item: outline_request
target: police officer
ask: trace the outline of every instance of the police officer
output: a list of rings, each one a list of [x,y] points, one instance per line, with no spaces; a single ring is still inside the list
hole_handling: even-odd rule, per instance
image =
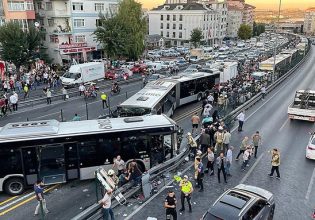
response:
[[[108,107],[107,100],[107,96],[103,91],[101,95],[102,105],[103,109],[105,109],[105,104],[107,109]]]
[[[174,191],[170,190],[168,193],[168,194],[165,200],[164,206],[166,209],[166,219],[169,220],[171,215],[173,218],[173,220],[177,220],[176,204],[177,202],[176,197]]]
[[[185,209],[184,202],[186,197],[189,208],[189,212],[192,212],[191,201],[191,195],[193,191],[193,187],[191,182],[188,180],[188,176],[186,174],[183,179],[183,180],[180,181],[179,185],[181,189],[181,206],[182,206],[180,210],[178,211],[184,211]]]

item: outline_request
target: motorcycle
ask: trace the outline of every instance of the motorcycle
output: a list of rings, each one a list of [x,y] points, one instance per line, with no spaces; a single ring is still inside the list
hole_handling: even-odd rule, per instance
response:
[[[97,96],[97,92],[94,90],[91,91],[87,90],[84,92],[84,98],[87,99],[91,97],[94,98],[98,97]]]
[[[110,94],[113,95],[115,94],[119,94],[121,89],[119,88],[121,87],[117,86],[116,89],[112,88]]]

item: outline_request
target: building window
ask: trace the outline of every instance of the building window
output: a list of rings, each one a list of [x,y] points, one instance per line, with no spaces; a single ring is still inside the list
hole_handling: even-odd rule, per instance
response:
[[[179,38],[182,38],[182,32],[179,32]]]
[[[104,8],[104,3],[95,3],[95,11],[99,12],[100,11],[104,11],[105,7]]]
[[[175,38],[176,37],[176,33],[174,31],[172,37]]]
[[[31,2],[27,1],[26,4],[26,10],[34,10],[34,6],[33,2]]]
[[[167,21],[171,20],[170,19],[170,15],[167,15]]]
[[[176,15],[173,15],[173,21],[176,21]]]
[[[179,17],[179,21],[183,21],[183,16],[181,14]]]
[[[96,27],[98,27],[102,26],[102,20],[100,19],[96,19]]]
[[[50,38],[50,42],[55,43],[59,43],[59,41],[58,36],[54,35],[51,35]]]
[[[163,23],[160,24],[160,29],[163,29]]]
[[[85,43],[86,42],[85,35],[78,35],[76,36],[75,37],[75,42],[78,43]]]
[[[83,11],[83,3],[73,3],[72,6],[73,11]]]
[[[163,15],[161,15],[160,18],[161,21],[163,21]]]
[[[167,32],[166,35],[166,37],[169,37],[169,32]]]
[[[11,11],[24,11],[25,9],[25,5],[23,1],[9,1],[8,4],[8,10]]]
[[[74,25],[74,27],[84,27],[85,25],[85,20],[83,19],[74,19],[73,23]]]
[[[161,36],[162,38],[163,36],[163,32],[162,30],[160,34]]]
[[[167,24],[167,29],[169,29],[169,25],[170,26],[168,22]]]
[[[37,8],[38,10],[43,9],[43,5],[42,2],[37,2]]]
[[[46,2],[45,5],[45,10],[49,10],[48,11],[52,10],[52,2]]]
[[[48,25],[49,27],[53,27],[54,25],[54,19],[48,19]]]
[[[173,29],[176,29],[176,24],[173,24]]]
[[[182,30],[182,24],[179,24],[179,30]]]

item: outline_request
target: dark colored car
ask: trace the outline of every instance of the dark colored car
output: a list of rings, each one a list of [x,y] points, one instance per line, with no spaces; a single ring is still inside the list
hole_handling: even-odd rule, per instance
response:
[[[258,187],[242,184],[240,184],[235,187],[231,189],[229,189],[220,196],[206,213],[203,215],[202,220],[272,220],[274,215],[275,205],[274,199],[272,193],[268,191]]]

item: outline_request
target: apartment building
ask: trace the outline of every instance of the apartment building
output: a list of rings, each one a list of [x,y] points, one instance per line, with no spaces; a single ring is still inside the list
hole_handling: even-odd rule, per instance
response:
[[[304,24],[304,33],[308,35],[314,35],[315,33],[315,8],[310,8],[305,11]]]
[[[251,5],[245,3],[245,0],[228,0],[227,2],[228,6],[232,6],[231,7],[240,9],[242,12],[242,24],[245,24],[250,26],[253,27],[254,17],[254,11],[255,7]]]
[[[116,13],[118,8],[118,0],[72,0],[50,1],[44,0],[46,1],[37,1],[35,5],[37,19],[46,32],[45,45],[48,49],[49,54],[54,63],[59,63],[61,64],[70,60],[75,59],[81,62],[90,60],[94,58],[99,58],[102,47],[95,40],[93,33],[98,25],[100,25],[99,15],[102,14],[109,15],[112,13]]]
[[[220,45],[223,39],[226,35],[227,11],[227,6],[225,1],[210,0],[208,1],[188,1],[188,3],[174,3],[161,5],[148,12],[149,18],[149,35],[155,35],[157,34],[164,38],[166,46],[179,46],[189,42],[191,33],[193,29],[198,28],[203,31],[203,37],[202,41],[207,44],[212,45],[216,44]]]
[[[243,22],[243,10],[238,7],[232,6],[228,6],[227,26],[227,37],[232,38],[237,38],[238,36],[238,32],[239,28]]]

